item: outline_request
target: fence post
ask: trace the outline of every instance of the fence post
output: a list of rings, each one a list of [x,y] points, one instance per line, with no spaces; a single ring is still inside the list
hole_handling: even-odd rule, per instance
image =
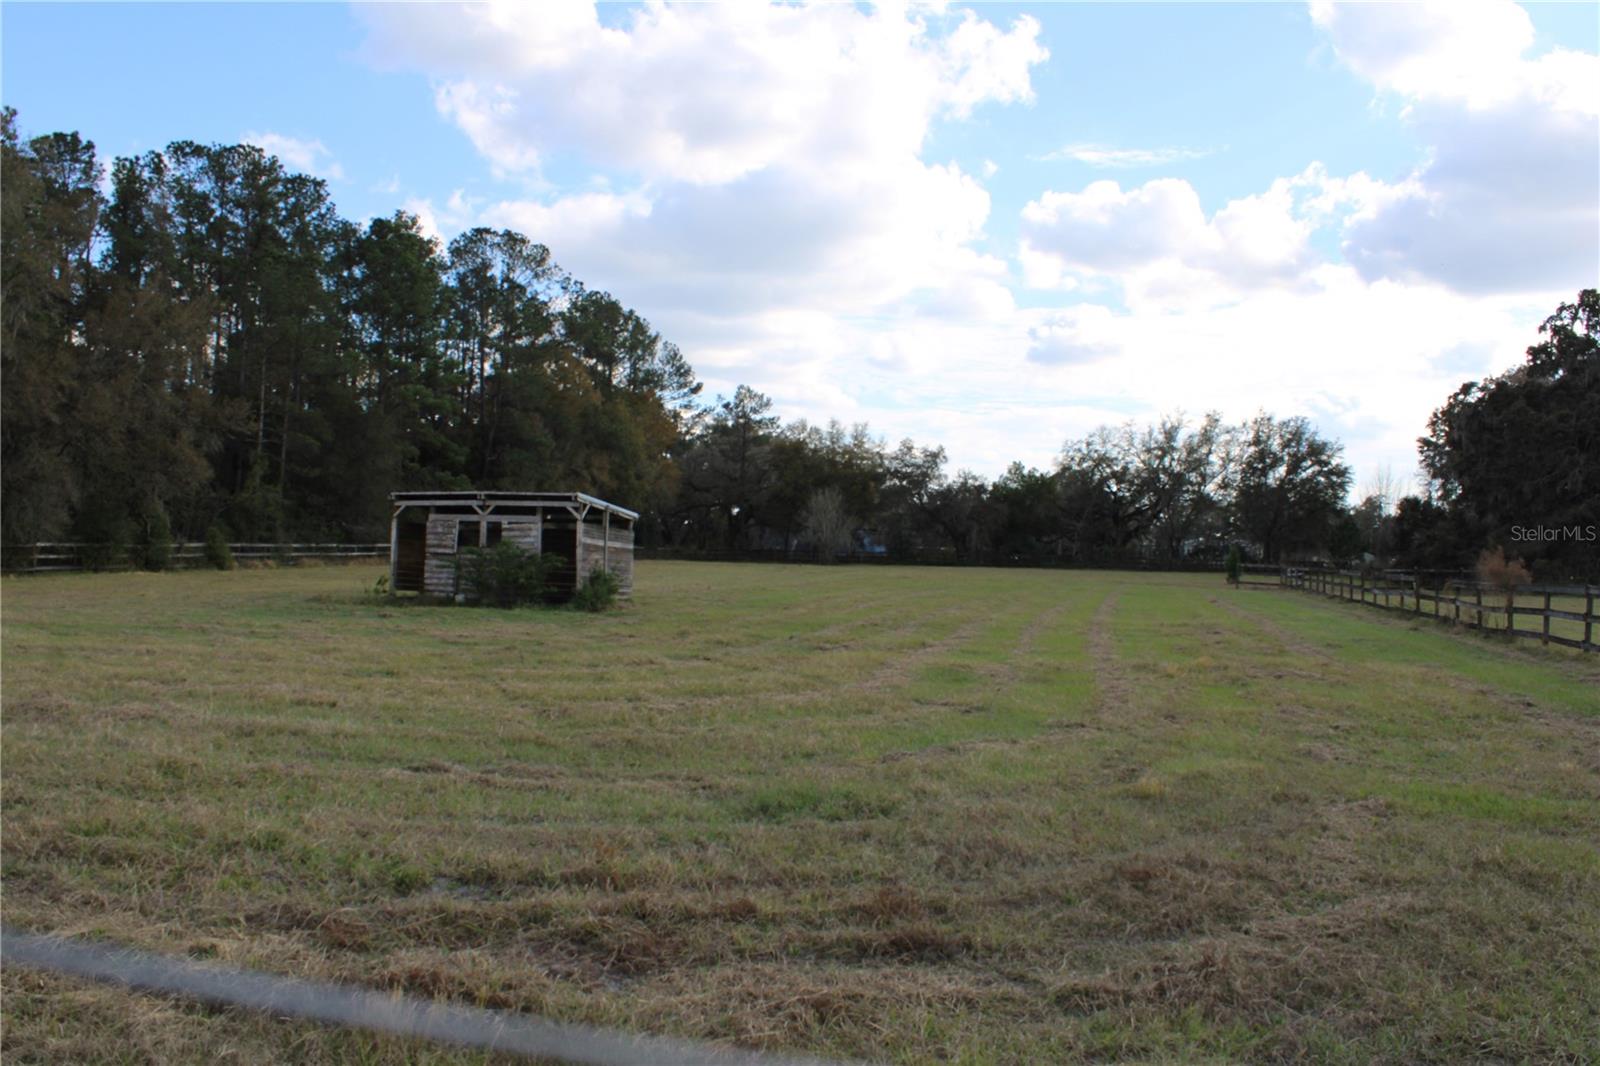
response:
[[[1481,629],[1485,627],[1483,619],[1482,596],[1482,585],[1475,585],[1475,599],[1476,603],[1475,610],[1476,627]]]
[[[1594,589],[1586,583],[1585,587],[1586,595],[1586,601],[1584,631],[1584,640],[1586,645],[1592,645],[1586,650],[1592,650],[1593,638],[1592,630],[1594,611]]]
[[[1550,628],[1550,612],[1552,605],[1551,593],[1547,590],[1544,594],[1544,614],[1542,620],[1542,643],[1549,644]]]

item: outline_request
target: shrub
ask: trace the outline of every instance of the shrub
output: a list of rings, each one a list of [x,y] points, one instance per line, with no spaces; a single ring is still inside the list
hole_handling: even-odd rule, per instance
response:
[[[575,608],[595,612],[603,611],[613,606],[620,591],[620,583],[614,573],[604,567],[596,566],[590,572],[573,597],[572,603]]]
[[[235,561],[229,546],[226,533],[220,526],[214,524],[207,529],[204,548],[204,556],[208,564],[219,570],[230,570],[234,568]]]
[[[489,548],[465,548],[458,554],[456,562],[458,591],[471,602],[506,608],[540,601],[545,599],[549,577],[557,562],[554,558],[527,550],[511,542],[504,541]]]
[[[1242,574],[1242,560],[1240,550],[1237,545],[1232,545],[1226,559],[1226,579],[1229,584],[1237,585],[1241,582]]]
[[[171,561],[173,543],[170,521],[164,509],[158,506],[145,516],[139,548],[140,563],[146,570],[159,571],[167,569]]]
[[[1492,550],[1484,550],[1477,559],[1476,572],[1480,583],[1504,595],[1506,630],[1513,629],[1515,596],[1517,589],[1531,583],[1532,577],[1526,565],[1519,559],[1507,560],[1502,547],[1497,547]]]

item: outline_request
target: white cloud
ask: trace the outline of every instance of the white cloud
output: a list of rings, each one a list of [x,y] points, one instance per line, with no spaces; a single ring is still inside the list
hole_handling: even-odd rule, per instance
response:
[[[1203,213],[1197,191],[1185,180],[1165,177],[1125,191],[1114,181],[1096,181],[1078,193],[1046,191],[1040,198],[1027,204],[1022,211],[1026,239],[1033,248],[1054,253],[1071,266],[1099,272],[1121,271],[1162,259],[1211,253],[1218,242]]]
[[[1406,179],[1404,191],[1350,222],[1344,254],[1367,277],[1441,281],[1465,292],[1539,292],[1590,285],[1600,270],[1600,55],[1558,49],[1527,59],[1535,35],[1525,10],[1504,0],[1451,4],[1333,4],[1313,3],[1312,18],[1328,34],[1340,59],[1382,91],[1406,101],[1405,119],[1430,148],[1430,160]]]
[[[272,132],[260,132],[252,131],[244,134],[241,139],[242,143],[251,144],[278,158],[288,169],[335,181],[344,180],[345,172],[327,147],[319,140],[300,139]]]
[[[1161,178],[1124,191],[1115,181],[1096,181],[1077,193],[1048,191],[1022,209],[1022,258],[1025,275],[1035,285],[1048,288],[1097,282],[1119,284],[1128,302],[1179,305],[1226,303],[1258,290],[1304,283],[1318,260],[1309,239],[1324,214],[1346,207],[1357,195],[1356,187],[1329,189],[1322,168],[1314,166],[1296,177],[1279,179],[1262,193],[1233,200],[1208,219],[1195,188],[1183,179]]]
[[[422,67],[442,80],[436,94],[439,109],[462,128],[484,156],[505,170],[532,170],[551,149],[577,150],[597,165],[630,171],[648,179],[722,185],[771,166],[804,159],[820,166],[916,155],[931,121],[940,114],[964,116],[981,103],[1031,100],[1030,67],[1046,58],[1036,21],[1023,15],[1004,30],[968,12],[948,17],[883,8],[871,13],[846,5],[795,6],[758,4],[651,5],[631,13],[622,28],[601,26],[591,4],[528,5],[502,2],[464,5],[366,5],[359,9],[374,31],[369,52]]]
[[[461,189],[456,189],[443,205],[436,205],[431,198],[410,197],[402,203],[402,210],[417,217],[421,231],[428,237],[443,244],[451,237],[475,223],[478,207]]]
[[[1030,16],[1020,16],[1008,32],[968,11],[963,11],[959,26],[946,37],[935,53],[945,75],[943,96],[948,107],[957,115],[966,116],[976,105],[986,102],[1031,102],[1034,97],[1030,76],[1031,65],[1045,60],[1047,53],[1037,42],[1039,23]]]
[[[1034,313],[1025,352],[1013,355],[1013,365],[982,368],[1020,393],[1018,411],[1056,427],[1056,443],[1105,423],[1152,419],[1164,412],[1184,410],[1196,415],[1214,406],[1230,421],[1242,420],[1258,409],[1311,416],[1324,434],[1342,440],[1358,475],[1387,463],[1404,470],[1415,462],[1415,442],[1428,416],[1464,379],[1515,365],[1536,336],[1532,326],[1555,305],[1467,296],[1441,286],[1364,280],[1349,266],[1323,265],[1310,270],[1310,288],[1267,288],[1238,303],[1187,308],[1178,314],[1154,303],[1115,313],[1095,304]],[[1016,457],[1043,463],[1048,455],[1019,453]]]
[[[1259,410],[1312,416],[1324,434],[1342,440],[1359,477],[1383,464],[1409,470],[1427,415],[1467,378],[1513,366],[1536,336],[1533,327],[1555,304],[1461,295],[1443,286],[1365,281],[1349,266],[1325,265],[1311,269],[1307,288],[1266,288],[1242,302],[1174,311],[1154,303],[1119,312],[1094,302],[1063,308],[1022,308],[995,320],[944,321],[906,311],[870,320],[810,311],[686,318],[657,322],[674,337],[696,336],[695,363],[713,393],[747,382],[773,396],[786,417],[870,421],[877,433],[945,445],[953,462],[995,477],[1013,460],[1048,466],[1063,441],[1104,424],[1151,420],[1165,412],[1220,409],[1228,421],[1241,421]]]
[[[920,152],[932,123],[962,118],[981,104],[1030,100],[1030,68],[1045,58],[1034,19],[1023,17],[1002,28],[972,14],[829,5],[652,5],[623,16],[620,27],[603,26],[590,9],[563,6],[550,20],[520,4],[459,7],[384,5],[361,9],[373,30],[372,50],[424,68],[436,76],[439,107],[501,172],[533,172],[550,153],[573,155],[619,178],[604,189],[498,202],[483,209],[477,221],[517,227],[550,246],[561,264],[591,284],[613,288],[654,318],[695,310],[749,314],[822,307],[841,314],[879,314],[888,303],[914,297],[933,313],[993,316],[1010,310],[1005,264],[973,250],[988,217],[990,198],[977,179],[954,164],[925,161]]]
[[[1050,315],[1028,330],[1029,347],[1026,354],[1029,361],[1048,366],[1093,362],[1116,355],[1123,349],[1119,334],[1125,333],[1109,308],[1094,304],[1086,304]]]
[[[1439,0],[1393,4],[1337,3],[1327,0],[1311,0],[1312,21],[1329,34],[1340,59],[1377,87],[1412,98],[1461,101],[1476,109],[1506,103],[1531,91],[1540,95],[1563,94],[1561,67],[1573,53],[1560,50],[1532,63],[1522,57],[1534,42],[1534,28],[1526,10],[1509,0]]]
[[[876,173],[821,175],[790,168],[772,168],[725,185],[672,185],[652,192],[571,194],[552,201],[505,201],[486,208],[481,218],[489,224],[512,226],[551,246],[562,265],[590,283],[619,286],[631,302],[656,314],[669,309],[710,309],[756,313],[768,310],[825,308],[838,314],[866,314],[922,290],[937,291],[1005,276],[1004,264],[974,252],[968,245],[981,234],[990,198],[976,180],[955,168],[906,161]]]
[[[1163,166],[1204,157],[1212,153],[1207,150],[1180,147],[1142,148],[1125,148],[1089,143],[1068,144],[1040,158],[1047,160],[1071,160],[1102,168],[1126,168]]]

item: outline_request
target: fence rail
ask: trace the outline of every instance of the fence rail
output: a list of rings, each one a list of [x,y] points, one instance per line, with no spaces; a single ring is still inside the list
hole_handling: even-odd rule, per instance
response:
[[[42,542],[28,545],[5,545],[0,563],[7,573],[71,572],[92,569],[115,570],[136,569],[139,565],[131,549],[87,542]],[[242,561],[275,560],[289,562],[313,559],[344,559],[387,558],[390,546],[386,544],[236,542],[228,545],[234,559]],[[205,544],[197,542],[173,542],[166,566],[171,569],[199,568],[208,565]]]
[[[1280,570],[1278,586],[1478,629],[1593,652],[1599,651],[1600,617],[1596,611],[1600,585],[1521,586],[1511,591],[1445,572],[1360,571],[1287,567]],[[1527,628],[1516,625],[1519,618],[1539,619],[1536,627]],[[1271,585],[1266,579],[1250,581],[1253,586]]]
[[[1203,559],[1157,560],[1135,555],[1079,557],[1048,555],[1010,555],[993,551],[959,554],[952,550],[935,549],[900,552],[855,550],[828,554],[808,548],[764,548],[708,549],[655,545],[635,545],[635,560],[796,564],[847,564],[1073,570],[1109,570],[1151,572],[1222,572],[1224,565],[1222,559]],[[1276,573],[1278,567],[1267,567]]]

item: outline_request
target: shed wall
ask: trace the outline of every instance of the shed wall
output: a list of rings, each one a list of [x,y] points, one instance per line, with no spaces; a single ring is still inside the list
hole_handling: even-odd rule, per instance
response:
[[[455,595],[456,583],[455,556],[458,515],[430,514],[427,524],[427,552],[424,571],[424,592],[430,595],[449,597]]]

